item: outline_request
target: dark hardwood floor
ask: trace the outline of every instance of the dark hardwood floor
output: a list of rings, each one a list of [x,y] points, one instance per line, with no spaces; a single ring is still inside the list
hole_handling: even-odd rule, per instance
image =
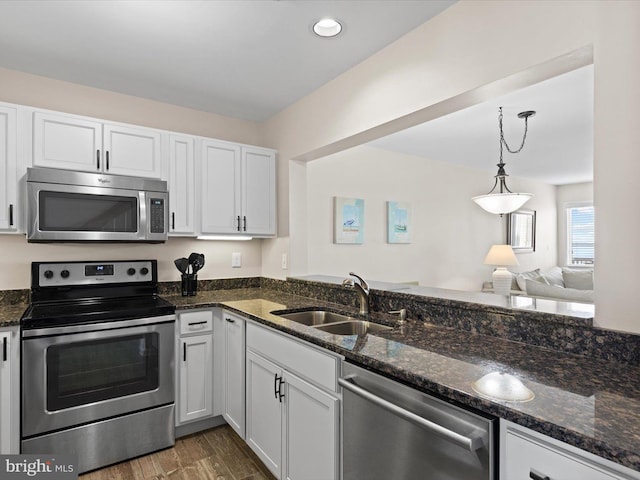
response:
[[[244,442],[227,424],[209,430],[177,439],[175,447],[81,475],[78,479],[85,480],[201,480],[276,480],[273,476]]]

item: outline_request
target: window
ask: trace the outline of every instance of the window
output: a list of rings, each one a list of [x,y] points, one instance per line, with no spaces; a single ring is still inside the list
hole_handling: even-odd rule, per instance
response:
[[[594,265],[595,247],[594,220],[594,209],[593,205],[584,205],[573,206],[566,208],[567,216],[567,264],[571,266],[590,265]]]

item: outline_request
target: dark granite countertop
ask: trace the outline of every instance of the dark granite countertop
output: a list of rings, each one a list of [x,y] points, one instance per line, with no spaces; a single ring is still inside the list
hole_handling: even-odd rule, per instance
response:
[[[256,321],[339,353],[349,361],[364,366],[424,391],[433,393],[487,413],[512,421],[640,472],[640,368],[629,364],[560,352],[495,337],[410,320],[403,326],[398,326],[393,316],[371,313],[370,320],[395,326],[392,330],[362,336],[337,336],[290,321],[271,313],[278,310],[301,309],[312,306],[320,306],[353,314],[350,308],[268,289],[251,288],[235,290],[201,291],[196,297],[164,296],[180,309],[220,306],[234,310]],[[476,393],[471,386],[474,381],[491,372],[509,373],[522,381],[536,395],[532,401],[521,403],[486,398]]]
[[[20,320],[24,311],[27,309],[28,305],[27,303],[18,303],[14,304],[0,304],[0,328],[16,326],[20,326]]]

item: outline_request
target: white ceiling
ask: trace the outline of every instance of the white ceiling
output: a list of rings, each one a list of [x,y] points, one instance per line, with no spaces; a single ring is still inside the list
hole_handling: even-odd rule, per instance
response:
[[[339,75],[453,4],[454,0],[352,0],[330,1],[298,0],[189,0],[1,0],[0,5],[0,67],[7,68],[234,117],[258,121],[265,120]],[[343,32],[338,38],[326,39],[315,36],[311,30],[313,22],[327,16],[335,17],[343,23]]]
[[[455,0],[201,0],[0,0],[0,67],[12,69],[224,115],[256,121],[264,121],[452,5]],[[498,106],[504,106],[505,139],[513,146],[519,143],[523,124],[515,115],[522,110],[537,110],[537,115],[531,119],[527,144],[520,155],[505,154],[507,174],[558,184],[591,181],[593,161],[593,67],[587,67],[490,101],[446,116],[371,143],[382,148],[463,165],[495,174],[498,157]],[[344,23],[342,36],[322,40],[311,32],[313,21],[331,15]]]
[[[535,110],[537,114],[529,119],[529,128],[525,146],[519,154],[510,154],[504,151],[505,170],[510,176],[527,178],[555,185],[560,185],[593,181],[593,147],[594,85],[593,66],[590,65],[520,90],[445,116],[372,142],[369,145],[393,151],[456,164],[496,174],[499,157],[499,140],[498,109],[502,105],[504,115],[503,122],[505,138],[512,150],[519,148],[524,128],[524,121],[516,117],[520,111]],[[493,186],[487,183],[487,191]]]

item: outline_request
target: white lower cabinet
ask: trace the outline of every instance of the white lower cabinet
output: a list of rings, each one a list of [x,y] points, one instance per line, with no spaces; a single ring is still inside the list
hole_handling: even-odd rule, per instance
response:
[[[222,371],[223,389],[223,400],[222,413],[224,418],[241,438],[245,438],[245,322],[243,318],[223,310],[222,315],[223,339],[223,367]]]
[[[247,426],[246,441],[262,461],[277,478],[283,478],[281,474],[282,468],[282,402],[276,389],[278,378],[282,378],[282,370],[273,363],[248,350],[247,355]]]
[[[176,397],[177,407],[176,426],[189,422],[213,416],[213,312],[209,310],[181,312],[177,316],[177,323],[180,334],[178,341],[177,355],[177,380],[178,391]]]
[[[337,441],[339,434],[337,421],[339,408],[339,400],[335,397],[328,394],[292,374],[285,371],[283,378],[285,397],[284,405],[285,415],[284,438],[286,442],[284,459],[286,478],[291,480],[314,479],[332,479],[337,478],[336,473],[338,462]]]
[[[609,461],[564,443],[505,420],[501,420],[501,480],[545,480],[635,480],[640,479],[640,473]]]
[[[19,328],[13,328],[0,330],[0,454],[19,454],[19,393],[20,389],[19,378],[20,367],[19,338]]]
[[[249,324],[247,328],[246,411],[246,441],[258,456],[277,478],[291,480],[329,480],[338,478],[339,456],[339,400],[334,387],[325,388],[323,384],[334,385],[330,378],[338,379],[339,359],[286,336]],[[318,377],[304,375],[310,372],[318,373]],[[319,372],[317,366],[327,366]]]

